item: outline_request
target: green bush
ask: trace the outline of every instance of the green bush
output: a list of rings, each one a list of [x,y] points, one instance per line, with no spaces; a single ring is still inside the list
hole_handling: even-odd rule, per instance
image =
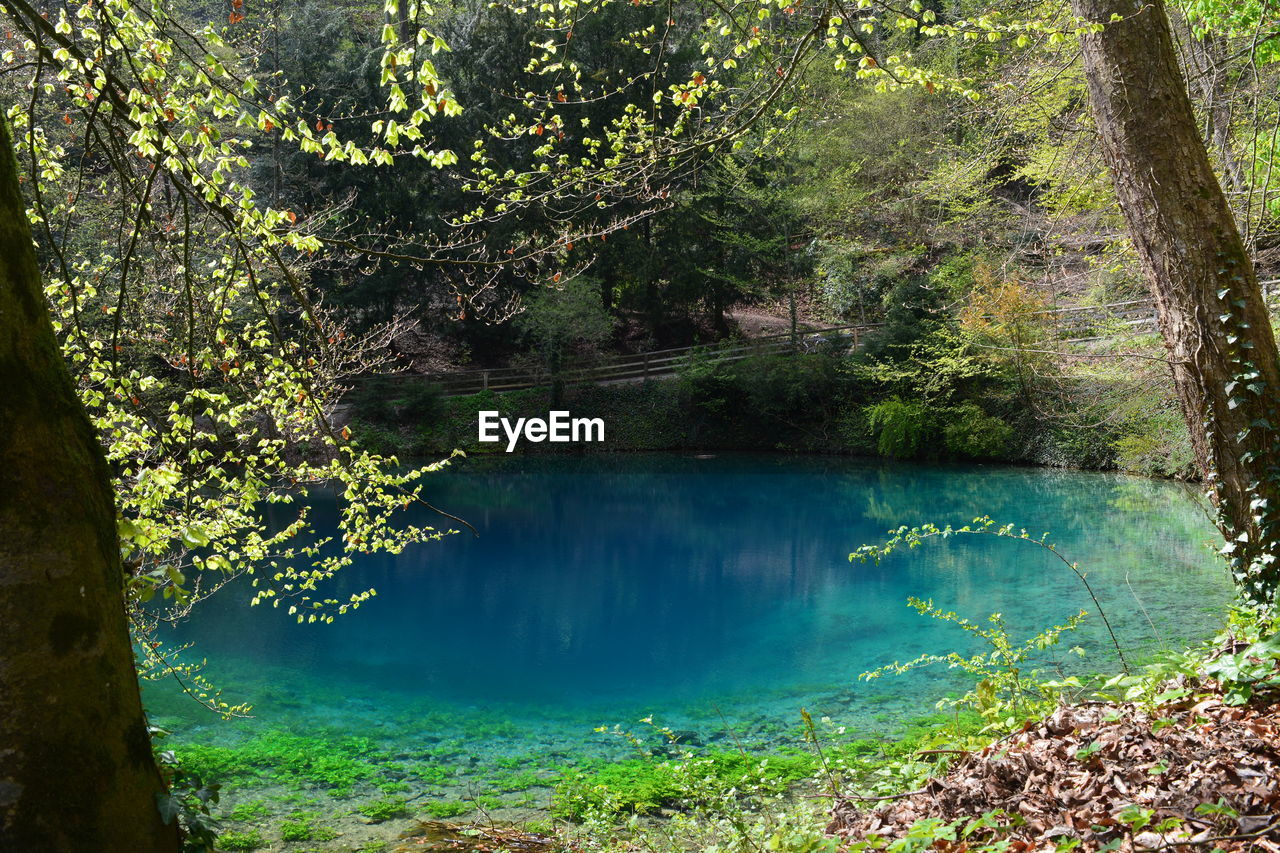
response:
[[[795,353],[746,359],[737,363],[734,375],[749,405],[749,411],[784,424],[796,424],[825,420],[827,411],[832,408],[839,392],[838,358],[822,353]]]
[[[605,421],[605,442],[601,445],[593,445],[593,449],[634,451],[673,450],[690,446],[687,419],[682,409],[677,383],[672,381],[649,381],[643,383],[600,386],[585,385],[570,389],[568,405],[575,416],[598,417]]]
[[[877,449],[881,455],[898,458],[915,458],[931,454],[936,445],[937,430],[934,419],[934,414],[926,404],[914,401],[907,401],[894,397],[866,407],[865,411],[869,427],[876,440]]]
[[[1014,434],[1013,428],[999,418],[986,414],[975,404],[965,403],[945,411],[947,422],[943,428],[944,444],[950,453],[957,456],[981,459],[996,459],[1005,457]]]
[[[1195,460],[1184,418],[1175,401],[1168,401],[1168,405],[1159,405],[1163,401],[1157,400],[1145,406],[1124,424],[1123,433],[1113,441],[1118,467],[1140,474],[1173,477],[1187,477],[1196,471]]]
[[[712,354],[692,356],[680,369],[676,380],[681,408],[691,436],[696,441],[706,441],[712,435],[727,435],[745,408],[746,399],[734,374],[735,362],[726,361]]]
[[[437,384],[419,382],[407,385],[399,407],[400,420],[412,425],[433,424],[437,423],[445,417],[447,407],[443,387]]]
[[[394,429],[363,420],[353,420],[351,424],[351,431],[354,441],[359,447],[372,453],[386,456],[395,455],[403,451],[402,440]]]

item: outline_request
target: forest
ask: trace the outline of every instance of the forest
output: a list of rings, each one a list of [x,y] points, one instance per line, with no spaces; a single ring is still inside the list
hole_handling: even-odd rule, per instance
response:
[[[0,851],[405,851],[1280,850],[1280,302],[1280,10],[1265,0],[451,0],[0,0]],[[572,439],[486,435],[499,422],[573,425]]]

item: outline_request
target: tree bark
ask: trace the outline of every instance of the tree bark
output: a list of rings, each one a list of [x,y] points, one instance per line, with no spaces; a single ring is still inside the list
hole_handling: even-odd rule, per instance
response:
[[[1274,603],[1280,567],[1276,562],[1280,495],[1276,429],[1280,424],[1280,358],[1255,272],[1202,141],[1178,64],[1162,0],[1072,0],[1073,11],[1088,22],[1104,25],[1099,32],[1082,36],[1085,73],[1098,132],[1126,222],[1157,306],[1158,319],[1199,467],[1205,476],[1237,578],[1248,595],[1259,603]]]
[[[109,470],[54,339],[25,212],[9,130],[0,111],[0,803],[0,851],[103,851],[107,853],[158,853],[180,849],[179,827],[163,825],[155,797],[166,790],[155,762],[141,703],[122,593],[122,572]]]

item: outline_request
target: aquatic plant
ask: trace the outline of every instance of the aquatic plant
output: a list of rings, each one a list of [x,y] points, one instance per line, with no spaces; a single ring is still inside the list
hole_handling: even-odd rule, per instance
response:
[[[250,738],[236,746],[189,744],[178,750],[178,760],[183,769],[206,778],[247,786],[273,781],[288,784],[308,784],[347,793],[357,784],[374,782],[383,770],[379,763],[386,756],[375,749],[368,738],[348,736],[344,737],[304,736],[278,731],[270,731]]]
[[[281,839],[285,841],[329,841],[338,837],[338,833],[333,828],[315,823],[315,816],[296,814],[289,819],[283,822],[280,826]]]
[[[556,783],[551,808],[554,817],[579,821],[592,814],[651,814],[664,807],[689,807],[723,795],[731,790],[747,795],[751,792],[781,794],[792,784],[813,775],[817,768],[815,757],[801,752],[761,755],[731,752],[715,752],[700,756],[687,755],[681,760],[656,760],[650,757],[610,763],[601,763],[566,773]]]
[[[490,784],[496,789],[503,792],[511,792],[522,791],[532,787],[537,787],[547,784],[534,770],[525,770],[492,778]]]
[[[369,802],[359,807],[357,811],[375,823],[379,823],[393,818],[402,816],[407,813],[407,801],[401,797],[388,797]]]
[[[460,801],[437,801],[426,802],[422,809],[429,815],[436,818],[448,818],[462,815],[474,810],[474,806],[466,802]]]
[[[268,846],[266,841],[259,830],[253,829],[248,831],[240,832],[233,831],[224,833],[218,837],[217,844],[218,848],[225,851],[249,851]]]
[[[265,819],[271,814],[264,800],[252,800],[237,804],[228,815],[232,820],[246,822]]]

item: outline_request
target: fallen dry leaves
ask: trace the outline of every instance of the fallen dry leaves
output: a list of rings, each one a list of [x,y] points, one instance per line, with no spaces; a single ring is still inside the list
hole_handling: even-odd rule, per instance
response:
[[[920,791],[875,806],[851,796],[837,800],[828,832],[850,842],[876,836],[889,842],[905,837],[914,823],[929,818],[947,821],[1003,810],[998,837],[1009,840],[1009,850],[1052,850],[1077,838],[1079,850],[1117,849],[1122,851],[1167,850],[1280,851],[1280,703],[1231,707],[1215,696],[1180,706],[1159,708],[1151,714],[1132,704],[1093,703],[1062,707],[1046,720],[1003,742],[961,758],[945,776],[934,779]],[[934,842],[933,849],[958,852],[977,845],[962,839]],[[1134,826],[1135,807],[1154,811],[1146,826]],[[1168,817],[1182,822],[1179,830],[1152,831]],[[1221,802],[1232,811],[1202,807]]]
[[[467,826],[436,820],[420,821],[414,828],[402,833],[396,853],[553,853],[562,849],[553,837],[508,826]]]

